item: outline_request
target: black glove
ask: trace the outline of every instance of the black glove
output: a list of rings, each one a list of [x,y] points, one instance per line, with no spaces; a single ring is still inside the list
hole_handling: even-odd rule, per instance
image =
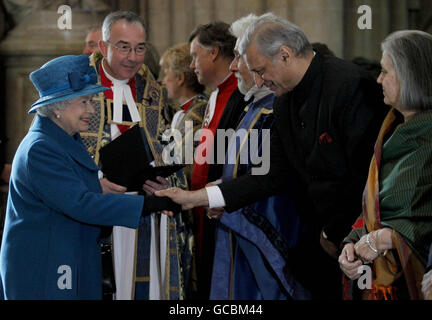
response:
[[[150,214],[154,212],[158,212],[164,210],[171,211],[176,214],[177,213],[181,211],[181,205],[178,204],[174,202],[168,197],[158,197],[154,195],[149,196],[145,197],[144,201],[144,205],[142,211],[142,216],[145,216]]]

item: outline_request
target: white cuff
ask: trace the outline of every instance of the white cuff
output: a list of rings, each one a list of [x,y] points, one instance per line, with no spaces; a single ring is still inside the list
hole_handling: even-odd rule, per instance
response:
[[[103,178],[104,176],[103,172],[100,170],[98,170],[98,178],[99,180]]]
[[[222,193],[219,187],[217,186],[212,186],[204,188],[206,189],[209,204],[209,208],[221,207],[225,207],[226,204]]]

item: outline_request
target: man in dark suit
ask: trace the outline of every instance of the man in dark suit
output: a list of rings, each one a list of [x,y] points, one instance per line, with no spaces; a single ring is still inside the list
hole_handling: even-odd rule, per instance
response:
[[[198,205],[225,206],[226,211],[231,212],[245,205],[275,194],[288,183],[292,185],[297,208],[306,227],[303,238],[296,248],[290,249],[291,259],[286,266],[311,293],[314,299],[341,299],[341,277],[336,258],[340,243],[361,211],[362,193],[367,177],[368,168],[376,137],[387,110],[383,102],[382,92],[372,77],[355,65],[331,56],[323,56],[315,52],[301,29],[285,20],[270,14],[265,14],[247,29],[240,45],[240,54],[244,54],[249,68],[254,74],[255,81],[258,86],[267,85],[277,96],[274,107],[275,123],[271,148],[269,174],[260,176],[246,175],[214,187],[189,193],[178,189],[170,189],[157,194],[170,197],[187,209]]]

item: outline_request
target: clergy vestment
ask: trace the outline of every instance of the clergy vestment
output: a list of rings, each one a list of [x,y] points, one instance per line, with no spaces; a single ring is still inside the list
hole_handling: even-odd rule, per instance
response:
[[[184,260],[191,256],[191,251],[189,238],[193,235],[183,226],[183,222],[179,215],[170,219],[164,226],[166,233],[175,232],[180,229],[178,236],[186,241],[166,244],[166,251],[175,256],[169,258],[170,263],[165,266],[160,264],[160,234],[159,215],[153,214],[140,219],[138,230],[120,227],[113,227],[113,244],[114,268],[117,291],[115,299],[180,299],[184,297],[185,284],[182,277],[189,272],[189,264],[182,265]],[[91,55],[90,64],[97,70],[99,82],[112,89],[101,93],[93,99],[95,103],[95,116],[91,119],[89,132],[81,134],[88,151],[94,158],[95,162],[99,162],[99,149],[133,125],[137,124],[144,129],[146,149],[150,159],[158,166],[163,165],[162,154],[163,147],[160,143],[159,136],[165,130],[168,119],[164,118],[164,109],[169,107],[166,100],[166,92],[156,81],[147,67],[143,64],[137,74],[126,83],[120,83],[121,87],[128,84],[134,101],[130,101],[129,89],[125,88],[120,89],[116,88],[116,80],[104,71],[102,56],[98,53]],[[187,184],[183,174],[175,181],[180,188]],[[120,110],[115,106],[116,100],[127,103]],[[115,97],[116,92],[122,92],[124,97]],[[121,122],[115,122],[114,117],[117,121],[121,118]],[[134,102],[136,110],[132,107]]]
[[[217,228],[216,245],[210,298],[218,300],[247,300],[305,299],[309,297],[309,293],[296,281],[285,267],[289,258],[288,249],[296,244],[302,230],[301,223],[288,187],[277,195],[262,201],[247,206],[231,213],[224,213]],[[236,136],[230,140],[230,145],[227,153],[222,180],[226,181],[249,172],[254,164],[254,158],[260,154],[265,157],[266,150],[262,148],[262,144],[270,142],[270,128],[274,125],[273,108],[274,95],[270,93],[249,105],[246,110],[238,127]],[[252,130],[256,132],[250,136]],[[247,154],[247,161],[243,159]]]
[[[204,187],[207,183],[219,179],[222,174],[223,164],[217,164],[218,155],[216,146],[218,142],[217,129],[235,129],[246,104],[241,93],[237,90],[237,80],[234,74],[231,73],[218,87],[209,100],[203,122],[203,129],[211,130],[213,134],[212,139],[203,141],[201,140],[195,152],[194,164],[192,173],[191,184],[191,190],[196,190]],[[196,298],[208,300],[209,296],[215,239],[215,222],[206,217],[204,208],[200,207],[193,210],[194,224],[194,231],[196,242],[196,254],[195,258],[197,273],[197,287]],[[197,163],[197,155],[214,159],[214,164],[209,164],[207,161],[202,164]],[[212,153],[203,155],[202,150]]]
[[[180,110],[175,113],[172,120],[170,128],[164,132],[161,137],[162,143],[170,146],[163,155],[164,164],[186,164],[186,166],[183,170],[188,180],[189,186],[192,170],[193,152],[199,141],[194,140],[195,135],[197,130],[201,129],[203,119],[206,109],[208,101],[208,97],[204,93],[200,93],[180,105]],[[176,137],[173,131],[177,129],[180,136]]]
[[[194,277],[192,275],[192,255],[195,245],[193,234],[193,221],[190,210],[176,214],[176,224],[171,223],[172,219],[165,215],[161,215],[159,223],[160,255],[159,259],[161,267],[170,266],[170,268],[163,269],[161,273],[161,282],[163,283],[170,279],[173,283],[173,288],[175,288],[175,282],[177,278],[181,279],[183,283],[183,289],[179,292],[169,292],[165,293],[165,297],[173,297],[177,295],[180,298],[188,298]],[[202,121],[208,100],[206,95],[202,94],[198,94],[181,106],[181,110],[176,112],[171,123],[170,129],[166,130],[161,137],[162,143],[171,140],[172,129],[178,130],[181,135],[181,141],[174,141],[175,147],[180,149],[180,154],[184,156],[184,153],[188,151],[185,147],[185,139],[193,139],[195,131],[201,127]],[[187,167],[177,172],[169,178],[170,184],[174,186],[182,185],[184,189],[188,188],[189,179]],[[169,155],[169,159],[165,159],[168,155],[164,153],[163,160],[167,165],[184,163],[184,157],[174,157]],[[180,255],[168,252],[169,248],[187,248],[186,252],[180,256],[181,262],[178,261]],[[186,131],[185,125],[187,121],[191,127],[191,132]],[[177,231],[176,225],[182,226],[183,230],[181,233]],[[172,276],[173,272],[180,275],[178,277]]]

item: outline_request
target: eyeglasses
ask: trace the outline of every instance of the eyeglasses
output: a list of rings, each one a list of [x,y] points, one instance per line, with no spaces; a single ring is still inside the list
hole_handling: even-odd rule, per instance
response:
[[[132,51],[132,47],[128,44],[121,44],[118,46],[114,44],[109,41],[105,41],[108,43],[118,50],[120,53],[125,55],[130,53]],[[146,50],[146,44],[140,44],[134,48],[133,49],[136,55],[141,56],[145,54]]]

